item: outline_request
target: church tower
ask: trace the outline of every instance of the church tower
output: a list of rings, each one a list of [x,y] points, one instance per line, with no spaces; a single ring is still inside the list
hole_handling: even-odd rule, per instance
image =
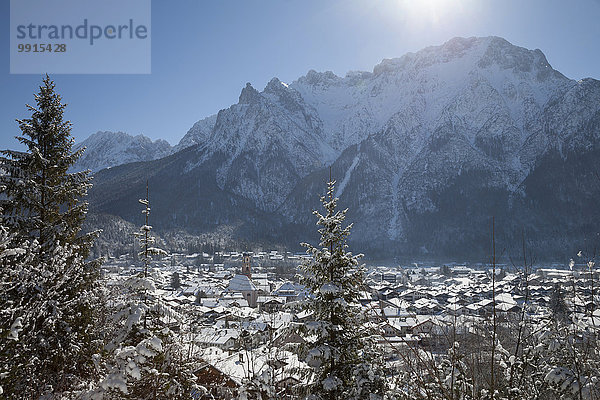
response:
[[[242,262],[242,274],[246,276],[250,279],[251,279],[251,257],[249,253],[243,253]]]

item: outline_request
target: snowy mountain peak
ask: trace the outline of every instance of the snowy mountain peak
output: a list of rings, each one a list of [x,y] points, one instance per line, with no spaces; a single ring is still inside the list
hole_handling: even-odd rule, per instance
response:
[[[555,74],[562,76],[553,69],[540,49],[532,50],[513,45],[505,40],[500,38],[492,37],[490,40],[485,52],[477,64],[479,68],[486,68],[495,65],[503,69],[508,69],[512,70],[516,73],[534,73],[538,74],[538,79],[543,80]]]
[[[276,77],[273,77],[269,82],[266,87],[265,86],[264,92],[269,93],[279,93],[284,90],[288,88],[288,85],[282,82]]]
[[[259,92],[248,82],[245,87],[246,88],[243,88],[239,97],[238,103],[241,104],[249,104],[259,100],[260,96]]]
[[[298,79],[298,83],[305,85],[314,87],[321,86],[329,86],[338,84],[342,79],[331,71],[320,72],[310,69],[306,75]]]
[[[541,72],[547,76],[550,72],[556,73],[547,61],[545,56],[539,49],[531,50],[514,45],[500,37],[491,36],[487,37],[454,38],[439,46],[431,46],[414,53],[408,53],[399,58],[385,59],[379,64],[374,67],[373,74],[377,76],[387,74],[396,74],[403,70],[420,70],[429,69],[437,65],[441,65],[455,62],[471,68],[489,68],[495,66],[501,69],[511,69],[516,73]]]
[[[82,156],[75,164],[72,169],[75,171],[80,171],[88,169],[94,172],[110,167],[132,162],[145,161],[161,158],[171,154],[172,149],[169,143],[163,139],[159,139],[153,142],[150,138],[140,134],[135,137],[123,132],[99,131],[74,147],[77,149],[85,147],[86,149]]]
[[[436,46],[430,46],[415,53],[408,53],[398,58],[385,59],[379,64],[374,67],[373,74],[377,76],[385,74],[396,73],[401,70],[409,68],[423,69],[434,65],[447,63],[458,59],[467,58],[474,64],[474,61],[482,56],[492,40],[492,38],[462,38],[458,37],[450,40],[442,45]]]

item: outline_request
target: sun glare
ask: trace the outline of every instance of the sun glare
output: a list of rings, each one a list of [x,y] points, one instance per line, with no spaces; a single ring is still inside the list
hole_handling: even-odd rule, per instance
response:
[[[449,2],[446,0],[417,0],[415,1],[408,1],[407,7],[414,15],[418,19],[428,21],[434,24],[438,24],[440,21],[440,17],[443,11],[442,8],[447,6]]]
[[[420,26],[428,26],[433,27],[443,25],[447,19],[451,18],[455,15],[463,10],[464,6],[463,1],[457,0],[398,0],[394,2],[395,4],[396,12],[400,13],[402,18],[411,25]]]

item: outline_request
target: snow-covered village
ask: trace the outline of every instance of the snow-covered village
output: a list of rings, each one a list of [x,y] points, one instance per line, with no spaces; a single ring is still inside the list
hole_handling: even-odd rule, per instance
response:
[[[600,1],[559,2],[544,0],[269,0],[257,1],[57,0],[8,0],[1,3],[0,134],[0,400],[600,400],[600,100]]]
[[[400,398],[418,398],[443,398],[453,391],[461,393],[476,382],[471,374],[474,368],[485,370],[487,365],[480,365],[481,352],[492,348],[490,333],[497,333],[498,374],[520,380],[535,379],[544,398],[552,397],[542,389],[544,385],[567,388],[577,381],[566,368],[533,363],[558,351],[561,336],[569,332],[550,332],[554,318],[565,319],[571,309],[581,350],[597,334],[600,312],[593,307],[594,281],[600,279],[599,272],[580,255],[576,263],[526,269],[505,265],[468,267],[464,265],[368,267],[357,297],[371,327],[372,340],[382,358],[382,367],[393,373],[389,379]],[[153,262],[150,267],[155,307],[160,310],[159,326],[172,330],[189,356],[198,354],[202,360],[195,373],[204,388],[192,397],[206,399],[215,398],[234,399],[244,392],[249,398],[261,392],[267,397],[292,399],[301,398],[311,366],[300,349],[310,345],[312,337],[299,334],[312,321],[312,313],[301,306],[312,293],[292,274],[279,273],[307,259],[306,255],[270,251],[253,253],[219,252],[215,254],[174,254]],[[123,255],[104,264],[103,274],[109,286],[115,288],[127,287],[144,268]],[[582,377],[584,398],[591,398],[595,371],[589,370],[590,376]],[[438,369],[445,360],[448,364],[424,381],[424,371]],[[525,363],[536,365],[537,377],[532,371],[523,376]],[[519,359],[518,342],[529,354],[527,358]],[[531,392],[524,392],[520,398],[533,398]],[[459,358],[458,348],[470,349]]]

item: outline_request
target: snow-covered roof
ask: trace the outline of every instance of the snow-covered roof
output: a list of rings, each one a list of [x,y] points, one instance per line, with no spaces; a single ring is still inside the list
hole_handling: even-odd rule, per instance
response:
[[[283,296],[296,295],[299,290],[299,288],[294,283],[287,281],[277,288],[273,293],[277,295]]]
[[[495,302],[506,303],[514,305],[517,303],[516,302],[513,298],[510,293],[503,293],[496,295],[495,299],[497,301]]]
[[[237,292],[248,291],[256,291],[257,289],[256,285],[245,275],[240,275],[238,274],[233,277],[229,283],[228,290]]]

